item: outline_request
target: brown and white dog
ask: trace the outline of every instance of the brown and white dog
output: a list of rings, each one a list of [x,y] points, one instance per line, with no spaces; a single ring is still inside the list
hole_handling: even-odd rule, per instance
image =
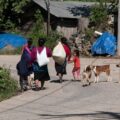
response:
[[[92,65],[88,65],[88,67],[87,65],[83,71],[82,76],[82,77],[85,82],[85,80],[90,84],[91,83],[90,80],[92,74],[92,70],[95,76],[94,84],[95,83],[99,81],[99,77],[102,72],[105,72],[107,76],[107,81],[111,81],[110,70],[110,65],[103,65],[99,66],[95,65],[94,66]]]
[[[111,70],[110,72],[110,65],[103,65],[99,66],[91,66],[92,71],[94,72],[95,78],[94,83],[99,81],[99,77],[102,72],[105,72],[107,76],[107,81],[111,81],[112,80],[110,74]]]

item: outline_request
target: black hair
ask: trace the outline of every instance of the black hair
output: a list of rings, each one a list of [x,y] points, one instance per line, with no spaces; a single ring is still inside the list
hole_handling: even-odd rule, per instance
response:
[[[67,45],[67,38],[66,37],[62,37],[61,40],[62,43]]]
[[[38,40],[38,44],[39,46],[43,46],[45,44],[46,40],[45,38],[39,38]]]
[[[76,56],[79,57],[80,55],[79,50],[74,50],[74,53],[76,53]]]
[[[27,44],[31,46],[33,42],[32,39],[33,38],[28,38],[27,43],[29,43]]]
[[[70,45],[69,47],[68,41],[66,37],[62,37],[61,39],[61,43],[66,44],[64,45],[68,45],[67,46],[71,51]]]

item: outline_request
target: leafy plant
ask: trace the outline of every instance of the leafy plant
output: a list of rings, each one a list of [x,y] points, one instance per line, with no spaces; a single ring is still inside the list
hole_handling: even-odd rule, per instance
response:
[[[91,12],[90,19],[92,23],[94,23],[95,26],[100,26],[101,22],[102,24],[104,20],[104,22],[107,21],[107,13],[108,15],[107,11],[107,7],[105,3],[104,3],[100,0],[99,4],[96,4],[96,5],[92,7]]]
[[[2,100],[10,97],[16,94],[18,90],[18,86],[17,81],[11,78],[10,75],[10,70],[3,67],[0,67],[0,101],[2,101]]]
[[[24,12],[24,7],[29,4],[31,0],[16,0],[18,1],[14,0],[0,0],[0,30],[2,31],[11,29],[14,30],[13,27],[15,28],[16,26],[20,25],[21,21],[21,18],[23,17],[21,17]]]
[[[38,9],[35,14],[35,21],[33,25],[33,28],[30,30],[31,32],[32,33],[27,36],[30,37],[33,39],[33,43],[36,47],[37,46],[37,42],[38,38],[43,37],[41,38],[46,38],[47,39],[46,43],[46,47],[47,46],[51,48],[54,48],[52,47],[56,44],[56,40],[58,40],[60,36],[61,35],[57,32],[55,31],[50,31],[50,33],[48,37],[46,34],[46,30],[45,29],[43,17],[40,10]]]

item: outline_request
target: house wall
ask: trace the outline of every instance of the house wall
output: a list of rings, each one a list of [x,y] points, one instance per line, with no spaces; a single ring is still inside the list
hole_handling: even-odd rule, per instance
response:
[[[57,26],[57,31],[67,38],[69,39],[71,35],[77,32],[77,27],[67,27],[61,26]]]
[[[50,29],[55,30],[57,31],[65,37],[69,39],[71,35],[77,32],[78,30],[78,19],[70,18],[58,18],[52,15],[50,17]],[[39,7],[43,16],[44,20],[45,31],[47,31],[47,13],[43,8]]]
[[[78,23],[76,19],[58,19],[56,25],[56,30],[60,33],[65,37],[69,39],[71,35],[77,32],[77,27],[78,29],[77,25],[78,27]]]
[[[78,19],[72,18],[58,18],[52,15],[50,17],[50,29],[52,30],[56,30],[57,31],[65,37],[69,39],[70,38],[72,34],[76,33],[79,29],[78,26],[80,27],[80,21],[79,23]],[[44,20],[45,31],[47,31],[47,12],[43,9],[41,7],[41,12],[43,16]]]

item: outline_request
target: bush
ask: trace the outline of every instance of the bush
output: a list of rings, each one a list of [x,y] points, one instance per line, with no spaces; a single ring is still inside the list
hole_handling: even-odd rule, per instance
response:
[[[55,31],[56,32],[52,31],[48,37],[46,34],[39,34],[41,33],[36,34],[32,34],[28,37],[31,37],[33,40],[33,45],[37,46],[38,44],[38,38],[42,37],[40,38],[46,38],[47,40],[45,44],[46,46],[52,49],[53,49],[54,45],[55,47],[56,41],[62,36],[59,34]]]
[[[9,98],[14,95],[17,94],[18,88],[18,86],[17,81],[16,81],[10,77],[10,70],[5,68],[0,67],[0,101],[4,100],[5,99]]]
[[[100,28],[101,30],[106,27],[107,21],[108,9],[107,11],[108,7],[107,9],[107,4],[102,2],[101,0],[99,3],[99,4],[94,5],[92,8],[90,13],[90,17],[89,17],[91,21],[92,24],[93,22],[93,24],[96,28],[96,29]]]
[[[47,38],[46,46],[47,46],[52,49],[53,49],[56,44],[56,40],[57,41],[60,39],[61,35],[59,33],[55,32],[51,32],[51,33]]]

